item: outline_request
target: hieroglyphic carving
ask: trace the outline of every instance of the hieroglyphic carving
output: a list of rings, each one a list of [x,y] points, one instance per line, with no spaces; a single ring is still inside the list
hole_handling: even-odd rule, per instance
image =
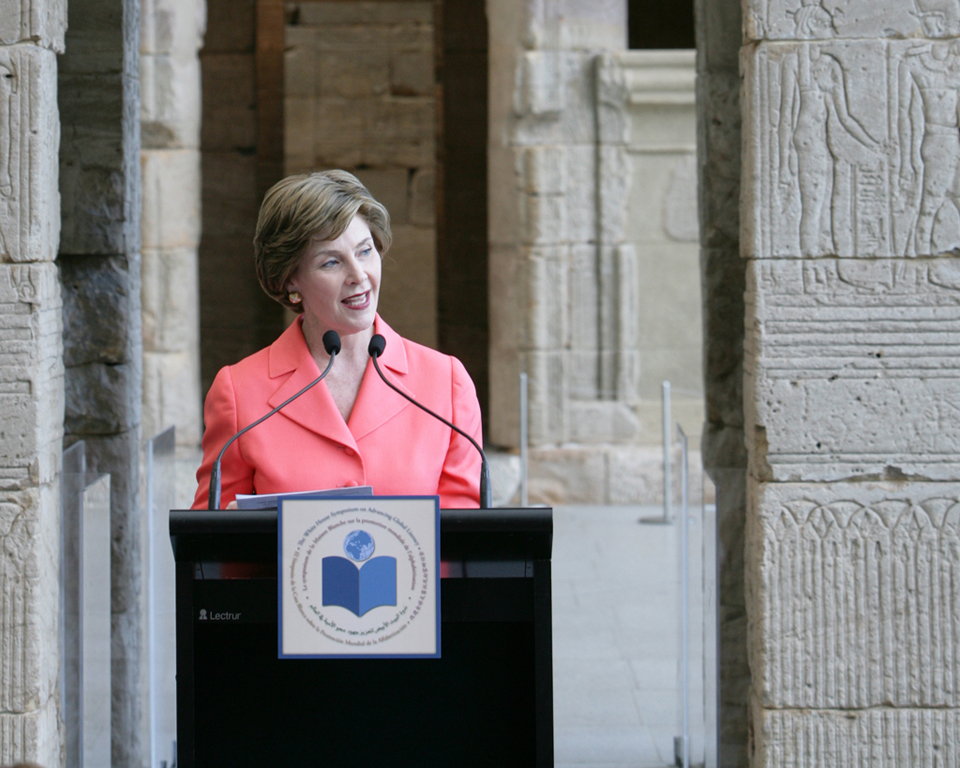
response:
[[[753,715],[756,748],[751,765],[761,768],[808,768],[813,765],[834,768],[899,768],[905,766],[931,768],[960,765],[960,711],[935,709],[888,709],[825,711],[764,710],[754,704]]]
[[[946,257],[938,259],[881,259],[765,260],[751,263],[747,273],[746,412],[748,430],[763,430],[764,440],[750,444],[757,476],[782,480],[830,480],[909,475],[948,481],[960,475],[960,259]]]
[[[960,2],[956,0],[917,0],[911,3],[900,0],[752,0],[745,15],[745,28],[748,39],[817,39],[826,37],[857,38],[908,37],[922,34],[932,37],[949,37],[960,33]]]
[[[959,706],[960,696],[960,487],[928,484],[900,485],[887,484],[810,487],[783,484],[757,487],[759,517],[753,535],[749,579],[756,579],[759,615],[752,653],[756,655],[755,682],[763,705],[790,708],[864,708],[874,706]]]
[[[57,155],[49,149],[57,146],[56,60],[52,52],[29,47],[0,48],[0,261],[28,261],[51,260],[55,257],[59,222],[57,183]]]
[[[813,43],[769,44],[744,61],[747,72],[746,107],[753,124],[753,141],[747,146],[746,183],[746,245],[751,255],[786,257],[835,255],[864,257],[929,255],[948,252],[960,246],[960,43],[953,41],[830,41]]]

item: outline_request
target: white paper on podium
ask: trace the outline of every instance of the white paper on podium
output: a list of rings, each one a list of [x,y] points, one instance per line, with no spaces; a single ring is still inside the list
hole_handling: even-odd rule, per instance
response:
[[[421,497],[281,498],[278,515],[278,564],[279,658],[328,657],[440,657],[439,496]]]

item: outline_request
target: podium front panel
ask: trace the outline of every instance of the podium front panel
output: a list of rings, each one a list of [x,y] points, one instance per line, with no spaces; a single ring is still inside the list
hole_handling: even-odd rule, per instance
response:
[[[550,510],[443,510],[441,514],[441,557],[450,575],[441,582],[442,654],[440,659],[278,659],[276,556],[276,514],[259,513],[260,521],[246,519],[233,526],[225,513],[171,512],[171,530],[178,567],[178,763],[181,768],[280,764],[309,765],[321,763],[447,766],[547,766],[553,764],[552,681],[550,610],[550,546],[552,519]]]

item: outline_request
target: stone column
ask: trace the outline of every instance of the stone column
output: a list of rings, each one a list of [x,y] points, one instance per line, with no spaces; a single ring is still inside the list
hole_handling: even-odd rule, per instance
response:
[[[143,181],[142,285],[144,381],[143,388],[143,433],[146,439],[171,426],[175,426],[178,446],[197,448],[202,424],[199,359],[199,299],[197,251],[200,237],[200,64],[198,56],[205,25],[205,3],[200,0],[142,0],[140,65],[141,99],[140,107]]]
[[[723,0],[696,0],[697,88],[701,286],[703,310],[705,421],[701,445],[704,467],[716,486],[718,534],[719,615],[718,619],[720,651],[719,712],[720,765],[725,768],[747,764],[747,693],[750,679],[746,650],[746,611],[743,568],[746,468],[743,417],[744,264],[739,255],[739,208],[741,161],[740,77],[738,71],[738,56],[741,40],[741,14],[739,4]]]
[[[59,137],[56,54],[64,49],[67,4],[62,1],[1,0],[0,5],[0,350],[0,529],[0,764],[29,760],[59,766],[63,752],[59,720],[59,535],[60,503],[59,480],[62,450],[64,396],[60,289],[55,263],[60,228],[57,157]]]
[[[742,251],[747,260],[745,371],[745,425],[749,455],[749,484],[745,566],[748,611],[753,765],[930,766],[960,764],[960,447],[958,335],[960,300],[960,201],[955,183],[960,165],[960,7],[955,1],[851,3],[841,12],[831,3],[750,0],[745,6],[746,43],[742,50],[744,134]]]
[[[141,268],[140,252],[141,198],[139,98],[139,0],[70,0],[66,53],[60,60],[59,91],[63,137],[60,154],[62,229],[59,258],[64,302],[64,360],[66,367],[66,401],[65,428],[68,441],[85,439],[88,470],[111,474],[112,672],[112,758],[114,765],[137,766],[143,765],[140,701],[140,503],[139,486],[142,386]]]

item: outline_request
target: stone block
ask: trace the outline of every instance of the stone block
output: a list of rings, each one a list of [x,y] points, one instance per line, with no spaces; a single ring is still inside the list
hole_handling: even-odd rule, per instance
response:
[[[142,412],[143,422],[143,434],[148,437],[158,434],[170,426],[175,426],[177,443],[181,445],[199,445],[202,420],[202,399],[199,386],[199,354],[194,348],[186,351],[168,352],[144,352],[143,375],[144,384]]]
[[[701,244],[710,248],[738,246],[740,234],[741,145],[740,77],[734,73],[702,74],[697,79],[697,103],[704,106],[698,111],[699,157],[699,206],[701,225]]]
[[[755,747],[751,764],[760,768],[799,768],[812,765],[851,768],[862,766],[936,766],[957,764],[960,759],[960,711],[953,709],[879,709],[866,711],[850,710],[765,710],[754,701],[750,705]]]
[[[52,696],[38,708],[26,714],[0,713],[0,732],[5,736],[0,742],[0,759],[5,764],[15,764],[27,759],[43,765],[57,765],[61,758],[61,735],[59,719],[61,713],[58,697]],[[53,660],[52,664],[57,665],[59,660]]]
[[[606,503],[607,473],[606,459],[603,453],[592,448],[572,446],[562,446],[555,448],[533,448],[528,455],[529,496],[531,502],[553,505],[563,504]]]
[[[413,174],[410,184],[409,215],[411,224],[434,227],[436,222],[436,176],[433,166],[416,170]]]
[[[960,34],[960,8],[951,0],[925,0],[918,5],[906,5],[895,0],[847,0],[843,3],[832,0],[821,3],[801,2],[797,0],[751,0],[744,15],[744,34],[748,40],[781,39],[815,40],[833,38],[883,38],[922,37],[943,38]]]
[[[631,166],[626,149],[622,146],[601,146],[598,153],[599,175],[597,186],[597,193],[599,200],[599,234],[601,241],[607,244],[615,244],[624,241],[628,214],[627,202],[631,181],[630,174]]]
[[[407,224],[409,220],[408,206],[410,179],[410,173],[407,168],[392,168],[357,169],[356,176],[364,184],[374,197],[385,206],[390,214],[392,226],[401,226]]]
[[[56,256],[60,227],[57,150],[59,139],[57,88],[57,60],[54,52],[28,46],[0,50],[0,262],[52,261]]]
[[[252,149],[256,147],[257,124],[255,84],[255,61],[252,54],[242,53],[207,54],[201,59],[203,102],[201,141],[205,150],[221,150],[245,148]]]
[[[284,101],[284,137],[283,142],[284,160],[287,165],[295,162],[308,167],[313,165],[315,135],[315,103],[313,98],[287,97]]]
[[[303,2],[297,4],[298,16],[298,23],[302,25],[369,24],[388,24],[400,22],[415,22],[428,23],[432,21],[433,11],[431,1],[393,3],[362,0],[358,2],[342,3],[325,3]]]
[[[28,42],[59,53],[64,52],[64,37],[67,25],[67,0],[47,0],[40,2],[33,0],[4,0],[0,7],[0,45],[9,46],[18,43]]]
[[[384,259],[382,284],[380,296],[380,310],[393,328],[406,337],[425,345],[435,347],[437,336],[436,255],[435,230],[406,225],[393,228],[394,240],[393,247]]]
[[[431,51],[434,43],[433,27],[432,23],[425,23],[414,21],[406,21],[395,24],[391,24],[387,31],[387,38],[389,47],[394,50]]]
[[[522,324],[521,343],[523,349],[548,351],[562,349],[568,346],[569,333],[567,321],[568,294],[567,281],[569,268],[564,248],[539,248],[525,253],[521,260],[519,273],[526,299],[523,303],[524,320]]]
[[[142,156],[143,180],[145,198],[142,213],[142,226],[143,248],[148,249],[172,249],[195,248],[199,241],[201,216],[200,207],[200,152],[194,149],[171,149],[145,151]]]
[[[144,0],[140,10],[140,45],[142,54],[174,54],[188,59],[196,57],[197,51],[203,46],[207,12],[206,3],[201,5],[191,0]]]
[[[65,428],[68,433],[78,435],[97,435],[112,434],[129,428],[140,422],[140,400],[141,372],[140,365],[90,363],[67,368],[65,378]]]
[[[704,382],[706,394],[706,421],[711,424],[734,426],[743,429],[743,389],[744,299],[746,265],[735,248],[701,249],[701,290],[703,301]]]
[[[627,3],[623,1],[598,3],[588,0],[566,0],[562,5],[558,20],[558,30],[560,47],[587,51],[624,49],[627,44]]]
[[[364,137],[368,119],[367,114],[371,108],[370,103],[352,101],[344,99],[323,98],[316,101],[314,148],[316,159],[326,158],[331,152],[331,148],[340,147],[351,147],[358,156],[362,149],[362,143],[356,139]],[[357,165],[356,161],[350,165]]]
[[[357,50],[351,47],[331,50],[323,49],[316,51],[316,91],[321,98],[361,99],[373,96],[383,96],[390,93],[390,52],[375,46],[359,56]]]
[[[697,66],[699,75],[724,73],[736,74],[738,69],[738,54],[743,36],[742,4],[726,2],[722,0],[695,0],[696,47],[698,54]]]
[[[626,404],[614,401],[573,401],[568,404],[566,440],[576,443],[594,444],[625,443],[636,442],[640,429],[640,422],[635,412]]]
[[[35,716],[57,697],[57,675],[59,667],[58,629],[59,595],[57,580],[60,545],[59,540],[60,497],[56,483],[17,492],[0,491],[0,586],[3,608],[0,612],[4,632],[0,640],[0,660],[4,670],[4,684],[0,693],[0,704],[5,715]],[[1,739],[0,750],[4,749],[6,739]],[[28,721],[16,718],[23,727]]]
[[[827,481],[850,478],[873,479],[920,478],[951,480],[960,477],[960,429],[955,329],[960,313],[960,261],[953,257],[940,259],[847,260],[825,259],[807,262],[776,260],[750,263],[747,274],[746,417],[753,473],[763,479]]]
[[[874,707],[956,707],[960,699],[960,607],[955,588],[960,572],[960,484],[906,483],[760,484],[751,482],[745,566],[749,615],[749,654],[754,688],[762,706],[793,709],[864,709]]]
[[[53,482],[57,475],[62,447],[64,397],[61,298],[56,266],[51,263],[26,265],[0,265],[0,347],[4,364],[0,369],[0,451],[4,463],[0,470],[0,490],[17,491]]]
[[[569,295],[569,306],[564,310],[569,313],[570,333],[570,394],[579,399],[592,399],[599,396],[598,365],[597,358],[600,340],[599,312],[600,298],[596,247],[589,245],[575,245],[570,252],[570,274],[568,279]]]
[[[204,36],[202,53],[203,59],[212,54],[229,53],[253,53],[255,48],[256,10],[256,0],[206,0],[206,32]]]
[[[627,108],[630,95],[625,72],[618,57],[610,52],[606,52],[597,56],[594,63],[597,132],[598,142],[604,145],[623,145],[628,141],[629,123]]]
[[[143,284],[141,295],[143,322],[143,344],[145,352],[188,352],[196,347],[198,335],[199,312],[198,299],[198,274],[197,253],[194,248],[144,251],[142,268]]]
[[[663,229],[671,239],[681,242],[699,242],[699,219],[697,203],[697,158],[692,154],[677,160],[672,172],[667,192],[663,202]]]
[[[564,243],[568,240],[566,223],[567,219],[567,203],[565,195],[545,195],[528,194],[521,196],[520,225],[519,239],[523,245],[555,245]]]
[[[317,55],[314,30],[300,26],[287,26],[285,30],[284,45],[284,89],[283,93],[284,99],[306,99],[313,98],[317,92]]]
[[[201,88],[201,72],[199,60],[195,57],[184,60],[165,54],[141,55],[140,74],[140,94],[141,146],[147,149],[184,148],[198,148],[200,139]]]
[[[769,43],[745,54],[745,113],[752,139],[745,144],[744,173],[744,253],[767,257],[817,257],[827,255],[867,257],[925,256],[946,253],[960,247],[960,211],[950,184],[960,163],[960,142],[943,140],[931,117],[939,105],[930,94],[960,90],[960,48],[951,42],[849,40],[818,43]],[[838,117],[817,122],[805,104],[814,102],[827,92]],[[943,117],[946,129],[960,130],[957,115]]]
[[[564,351],[536,351],[522,353],[521,362],[527,372],[529,392],[528,404],[530,445],[541,446],[563,442],[567,433],[567,417],[566,408],[568,397],[568,383],[569,379],[567,355]]]
[[[256,192],[257,166],[256,158],[237,152],[220,152],[204,151],[201,160],[204,237],[249,237],[248,243],[252,242],[258,212],[259,202]],[[252,255],[252,244],[243,250]]]
[[[566,105],[566,84],[564,80],[565,71],[563,55],[555,51],[527,51],[522,54],[521,67],[519,74],[521,86],[515,92],[514,112],[517,116],[558,117]]]
[[[522,189],[526,194],[545,195],[549,194],[561,195],[567,192],[567,175],[566,148],[562,146],[525,147],[520,151],[522,159]]]
[[[127,261],[124,257],[70,256],[59,260],[63,295],[63,319],[65,334],[63,355],[66,366],[74,366],[97,362],[113,365],[129,361],[129,351],[133,343],[129,319],[134,307],[138,304],[137,297],[132,296]]]
[[[571,243],[588,243],[594,241],[597,235],[597,205],[598,185],[596,180],[597,166],[597,151],[594,145],[574,145],[565,147],[566,163],[567,235]]]
[[[521,188],[522,170],[522,159],[519,151],[511,146],[500,146],[495,143],[495,137],[491,135],[491,143],[488,148],[488,190],[497,190],[497,193],[488,193],[488,238],[491,246],[515,246],[519,227],[519,192]]]
[[[390,57],[390,95],[401,97],[416,96],[433,96],[436,86],[436,80],[434,70],[434,59],[432,49],[428,49],[420,51],[409,51],[405,50],[393,52]]]

